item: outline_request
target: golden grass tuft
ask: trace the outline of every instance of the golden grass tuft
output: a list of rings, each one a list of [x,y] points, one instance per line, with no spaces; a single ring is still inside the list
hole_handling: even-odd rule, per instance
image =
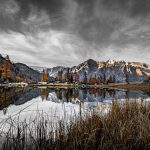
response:
[[[13,133],[8,132],[5,138],[5,142],[3,144],[3,150],[23,150],[27,149],[32,150],[34,149],[39,150],[149,150],[150,148],[150,104],[146,104],[135,102],[129,102],[128,101],[121,103],[113,102],[107,114],[100,114],[93,112],[92,114],[85,117],[79,117],[81,118],[76,117],[68,124],[60,121],[56,130],[54,130],[52,125],[43,118],[34,126],[34,133],[31,127],[26,124],[18,125],[17,132],[16,136],[11,134]]]

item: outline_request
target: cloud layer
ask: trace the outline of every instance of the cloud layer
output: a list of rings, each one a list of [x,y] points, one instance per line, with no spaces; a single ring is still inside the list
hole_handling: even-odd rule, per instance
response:
[[[5,53],[9,54],[13,61],[22,62],[32,65],[52,67],[52,66],[61,65],[70,66],[75,65],[84,60],[91,58],[98,60],[103,60],[112,59],[132,61],[142,61],[150,64],[149,55],[150,57],[150,1],[148,0],[107,0],[33,0],[0,0],[0,19],[2,20],[0,23],[0,53],[4,54]]]

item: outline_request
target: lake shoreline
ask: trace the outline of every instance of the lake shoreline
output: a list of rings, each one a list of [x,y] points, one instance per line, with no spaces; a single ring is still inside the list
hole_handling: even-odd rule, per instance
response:
[[[150,90],[150,84],[140,83],[117,83],[103,84],[87,85],[81,84],[83,85],[75,84],[65,84],[61,83],[63,84],[59,83],[61,84],[32,84],[32,86],[37,87],[41,87],[56,88],[99,88],[103,89],[106,88],[121,89],[127,89],[131,90],[129,89],[135,90],[139,89],[139,90],[143,89],[144,90]]]
[[[100,89],[108,88],[119,89],[136,90],[150,90],[150,84],[142,83],[118,83],[102,84],[89,85],[81,84],[75,84],[67,83],[69,84],[60,83],[58,84],[54,83],[51,83],[47,84],[29,84],[28,86],[34,87],[45,88],[45,87],[48,88],[61,88],[59,89],[66,88],[102,88]],[[0,87],[3,88],[19,87],[23,87],[27,86],[25,84],[17,83],[9,83],[7,84],[0,84]]]

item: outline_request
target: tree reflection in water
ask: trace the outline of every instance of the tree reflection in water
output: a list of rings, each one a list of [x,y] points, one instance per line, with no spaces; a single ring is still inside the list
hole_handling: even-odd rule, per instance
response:
[[[48,100],[46,101],[61,102],[69,102],[74,103],[78,105],[80,105],[80,108],[86,102],[100,102],[102,103],[108,101],[115,100],[128,99],[126,100],[135,99],[146,99],[150,97],[150,91],[129,91],[125,90],[105,89],[95,89],[97,88],[89,89],[55,89],[43,88],[41,89],[37,88],[33,88],[27,87],[29,88],[1,88],[0,91],[0,110],[4,110],[3,111],[5,115],[7,112],[7,108],[8,108],[10,104],[17,105],[21,105],[27,102],[28,101],[32,100],[32,99],[40,96],[42,100],[43,101]],[[53,99],[52,97],[53,95]]]

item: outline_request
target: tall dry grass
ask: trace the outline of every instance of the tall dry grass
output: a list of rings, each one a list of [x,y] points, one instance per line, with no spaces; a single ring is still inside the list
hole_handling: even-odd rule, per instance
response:
[[[131,102],[125,102],[121,103],[113,102],[107,114],[99,114],[94,112],[90,115],[85,117],[79,117],[81,118],[76,117],[68,124],[60,121],[56,128],[53,127],[52,123],[48,121],[43,117],[38,122],[31,126],[25,123],[19,124],[18,125],[17,129],[12,126],[6,135],[4,142],[1,149],[8,150],[27,150],[25,149],[31,150],[35,149],[36,150],[149,150],[150,148],[150,104],[146,104],[134,102],[130,103]],[[13,130],[17,130],[16,134],[13,134]]]

